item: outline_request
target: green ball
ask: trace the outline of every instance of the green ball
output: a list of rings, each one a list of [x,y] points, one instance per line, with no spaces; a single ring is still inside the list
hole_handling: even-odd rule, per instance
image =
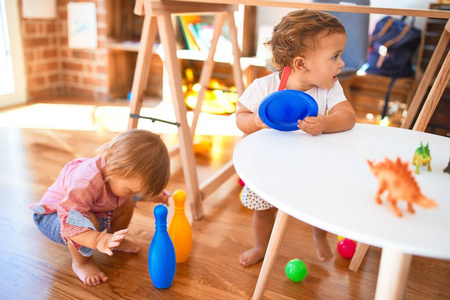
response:
[[[298,282],[302,281],[306,276],[308,271],[305,263],[299,259],[292,259],[286,264],[285,271],[286,275],[291,281]]]

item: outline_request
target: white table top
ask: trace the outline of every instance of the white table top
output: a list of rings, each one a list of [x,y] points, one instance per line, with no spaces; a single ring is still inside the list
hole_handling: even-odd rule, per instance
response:
[[[445,259],[450,259],[450,174],[442,172],[450,160],[450,138],[404,129],[365,124],[357,124],[353,129],[345,132],[312,136],[301,131],[285,132],[268,129],[258,131],[245,138],[235,147],[233,160],[237,173],[248,186],[267,201],[295,218],[338,235],[354,239],[360,242],[374,246],[391,248],[410,254]],[[378,187],[377,180],[370,170],[366,159],[379,163],[387,157],[393,160],[400,159],[411,163],[415,151],[420,145],[420,141],[430,146],[432,172],[428,172],[425,166],[420,168],[420,174],[414,174],[415,166],[410,167],[423,194],[437,202],[439,208],[425,209],[414,204],[415,214],[411,214],[406,211],[406,202],[402,200],[397,203],[403,214],[402,218],[397,217],[385,199],[386,193],[382,196],[383,204],[378,206],[374,200]]]

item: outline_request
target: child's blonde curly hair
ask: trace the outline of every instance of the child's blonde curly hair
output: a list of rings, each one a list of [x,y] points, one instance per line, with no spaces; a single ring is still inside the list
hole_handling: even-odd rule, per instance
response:
[[[345,28],[339,20],[334,16],[326,12],[305,9],[303,10],[293,11],[284,16],[279,24],[274,27],[271,39],[264,43],[265,46],[270,48],[272,53],[272,65],[273,71],[281,71],[285,66],[292,67],[294,58],[298,56],[306,56],[310,51],[314,50],[320,38],[334,34],[346,34]]]
[[[170,177],[170,160],[167,148],[161,138],[157,135],[147,130],[135,129],[131,129],[117,135],[114,139],[100,147],[98,151],[101,156],[104,163],[104,170],[105,182],[109,181],[111,177],[116,176],[124,178],[140,178],[142,182],[144,196],[155,196],[162,192],[166,186]]]

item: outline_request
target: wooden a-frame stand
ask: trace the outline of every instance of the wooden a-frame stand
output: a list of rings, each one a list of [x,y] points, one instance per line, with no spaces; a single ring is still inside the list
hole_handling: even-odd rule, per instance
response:
[[[137,0],[134,12],[138,15],[145,15],[140,45],[133,82],[130,103],[130,113],[139,115],[142,105],[145,88],[147,83],[153,47],[158,29],[164,53],[164,64],[167,71],[171,94],[176,117],[178,124],[178,132],[179,146],[170,151],[170,157],[180,153],[187,190],[187,198],[190,205],[193,218],[197,220],[203,217],[203,210],[202,201],[235,172],[231,161],[215,174],[199,186],[196,168],[196,164],[192,142],[206,89],[211,78],[214,64],[214,55],[221,32],[223,21],[227,18],[230,31],[230,37],[233,48],[233,72],[234,80],[238,94],[241,95],[244,89],[240,61],[240,53],[237,40],[237,30],[235,26],[234,12],[238,6],[225,4],[209,4],[171,1],[165,0]],[[186,115],[187,111],[182,90],[182,77],[176,51],[176,41],[171,16],[173,14],[200,14],[203,13],[211,13],[215,15],[215,20],[213,25],[214,33],[209,53],[201,71],[200,82],[201,88],[198,94],[198,99],[191,126],[189,127]],[[138,119],[130,117],[128,128],[136,128]]]
[[[434,76],[441,60],[446,51],[447,46],[450,40],[450,21],[448,20],[441,37],[436,47],[429,63],[412,100],[404,123],[403,122],[402,128],[410,128],[432,79]],[[450,79],[450,51],[447,51],[446,57],[433,84],[428,96],[412,129],[418,131],[424,132]],[[356,272],[358,269],[369,247],[367,244],[357,243],[356,251],[350,263],[349,269]]]

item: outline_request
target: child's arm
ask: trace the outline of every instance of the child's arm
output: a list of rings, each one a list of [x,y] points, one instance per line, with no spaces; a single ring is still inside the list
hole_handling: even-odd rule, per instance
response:
[[[320,114],[316,117],[307,117],[303,120],[299,120],[298,127],[302,130],[312,135],[317,135],[321,133],[330,133],[343,131],[348,130],[354,127],[356,121],[356,117],[354,109],[348,101],[343,101],[333,106],[333,107],[326,116],[320,115]]]
[[[91,230],[82,233],[71,237],[70,239],[80,245],[94,249],[98,249],[100,252],[105,253],[109,255],[113,255],[112,248],[118,247],[128,231],[127,229],[123,229],[115,232],[113,234]]]
[[[241,104],[236,113],[236,123],[239,129],[245,133],[250,134],[259,130],[263,128],[269,128],[262,121],[259,116],[257,112],[254,113],[252,112],[244,106],[242,105]]]

